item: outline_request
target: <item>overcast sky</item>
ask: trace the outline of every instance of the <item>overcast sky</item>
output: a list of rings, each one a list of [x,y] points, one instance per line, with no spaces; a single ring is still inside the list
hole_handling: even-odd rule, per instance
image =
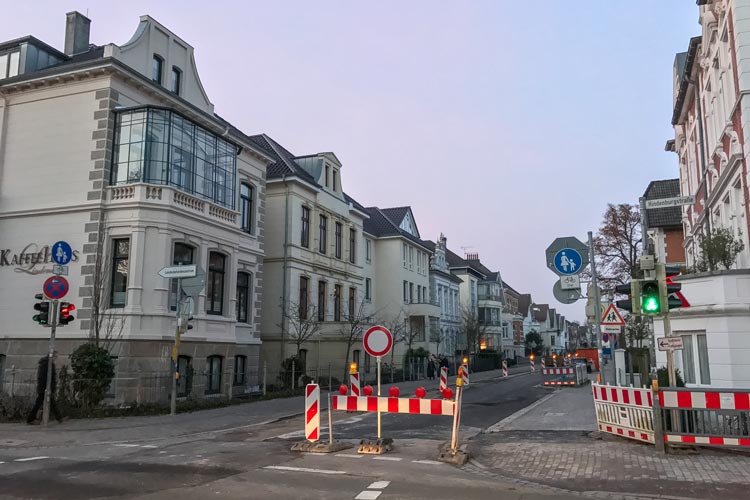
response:
[[[63,50],[65,13],[77,9],[91,18],[91,42],[124,44],[136,29],[139,15],[149,14],[192,45],[202,82],[218,113],[248,134],[266,132],[297,155],[333,150],[343,163],[343,189],[366,206],[412,206],[422,238],[434,240],[443,231],[455,253],[478,252],[483,262],[521,293],[531,293],[536,303],[548,303],[573,319],[584,319],[584,301],[564,307],[551,294],[556,276],[546,269],[544,250],[556,236],[576,236],[582,240],[598,226],[607,203],[636,203],[650,180],[678,177],[676,160],[663,146],[673,134],[670,124],[672,104],[672,66],[675,53],[687,49],[689,38],[699,33],[698,10],[693,0],[552,0],[420,1],[390,0],[374,2],[330,1],[166,1],[90,2],[1,0],[13,23],[3,23],[2,40],[31,35]]]

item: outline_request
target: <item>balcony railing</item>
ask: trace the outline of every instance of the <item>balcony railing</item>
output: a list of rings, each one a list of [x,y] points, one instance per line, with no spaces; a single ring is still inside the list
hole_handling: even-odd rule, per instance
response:
[[[135,203],[146,202],[150,204],[156,203],[165,207],[177,207],[203,216],[208,220],[236,227],[238,223],[238,212],[234,211],[168,186],[154,185],[141,183],[117,185],[109,187],[107,201],[111,204],[115,205],[123,203]]]
[[[491,301],[502,302],[503,300],[502,295],[494,294],[479,293],[478,296],[478,300],[487,300]]]

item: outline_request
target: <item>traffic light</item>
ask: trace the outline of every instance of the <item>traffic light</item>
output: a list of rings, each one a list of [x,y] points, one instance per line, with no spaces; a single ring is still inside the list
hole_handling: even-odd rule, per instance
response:
[[[42,301],[34,304],[34,310],[38,311],[38,314],[35,314],[32,319],[41,325],[46,326],[49,321],[50,308],[51,302],[44,299],[44,294],[36,294],[34,299]]]
[[[60,305],[60,317],[58,322],[59,326],[64,326],[72,322],[75,318],[71,313],[76,309],[73,303],[61,302]]]
[[[676,294],[681,291],[681,284],[672,282],[671,278],[680,274],[679,268],[675,266],[665,266],[665,278],[664,282],[659,282],[665,287],[662,291],[662,297],[666,298],[666,302],[669,310],[683,307],[683,300]]]
[[[662,311],[662,302],[661,289],[659,280],[644,280],[641,285],[641,313],[645,315],[659,315]]]
[[[615,290],[616,294],[629,295],[628,299],[615,301],[615,303],[618,308],[629,312],[635,315],[640,315],[641,293],[642,285],[640,280],[633,279],[630,283],[615,286]]]

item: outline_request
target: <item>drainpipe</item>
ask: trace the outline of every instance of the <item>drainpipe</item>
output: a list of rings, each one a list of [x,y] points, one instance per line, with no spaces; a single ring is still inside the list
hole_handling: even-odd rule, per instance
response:
[[[2,116],[0,119],[0,180],[3,176],[4,165],[5,141],[6,132],[7,128],[8,104],[6,95],[0,90],[0,99],[2,102]]]
[[[288,290],[287,280],[288,272],[288,237],[289,215],[289,190],[286,178],[286,173],[282,178],[285,188],[285,201],[284,224],[283,266],[282,297],[282,313],[281,330],[280,367],[283,362],[285,354],[286,333],[288,320],[287,318],[288,310],[287,300]]]

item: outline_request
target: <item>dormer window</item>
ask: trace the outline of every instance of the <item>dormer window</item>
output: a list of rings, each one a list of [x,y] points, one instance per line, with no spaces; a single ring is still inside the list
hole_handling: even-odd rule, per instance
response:
[[[154,54],[152,62],[152,81],[160,85],[162,84],[162,74],[163,60],[159,55]]]
[[[172,67],[170,86],[170,91],[177,95],[180,95],[181,78],[182,72],[180,69],[175,66]]]
[[[330,175],[330,167],[327,163],[325,166],[325,187],[330,187],[329,185],[330,179],[329,181]]]
[[[333,172],[332,183],[332,190],[335,192],[337,188],[337,172],[334,168]]]

